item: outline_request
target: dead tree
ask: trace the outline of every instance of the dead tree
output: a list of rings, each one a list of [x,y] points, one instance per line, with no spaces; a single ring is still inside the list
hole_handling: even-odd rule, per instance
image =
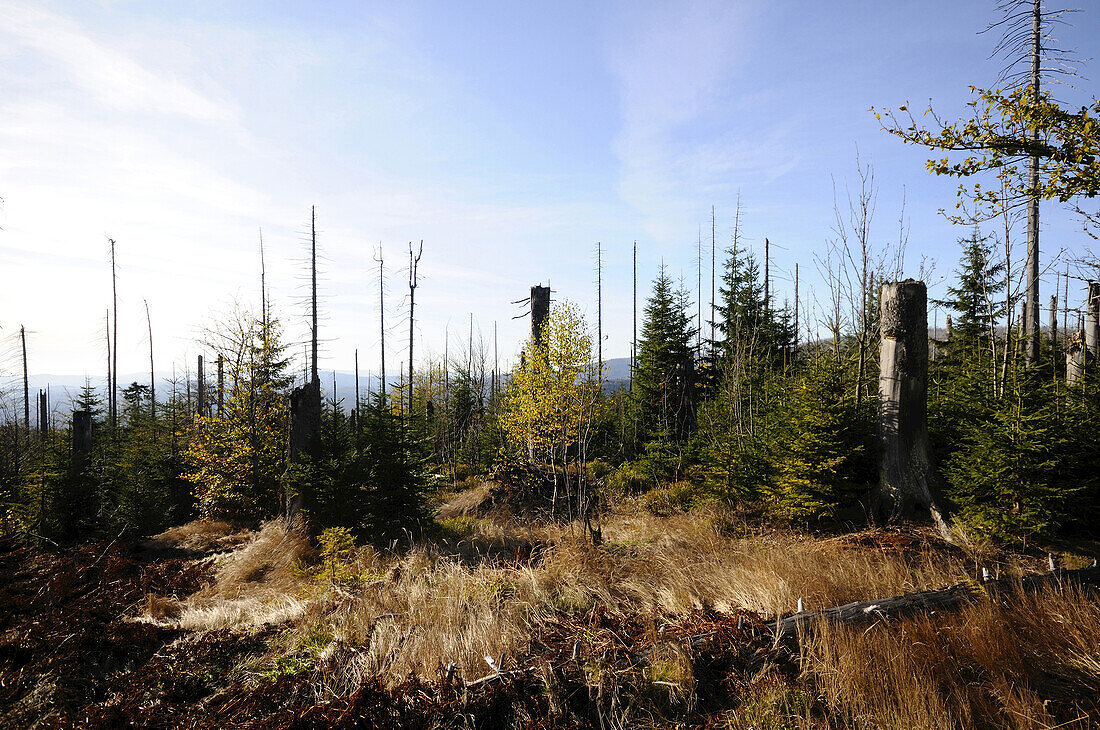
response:
[[[198,354],[197,363],[197,411],[200,416],[206,417],[207,413],[206,408],[206,400],[204,366],[204,357]]]
[[[604,365],[602,350],[603,333],[602,326],[602,247],[600,242],[597,242],[597,318],[598,330],[597,334],[598,344],[598,380],[602,384]]]
[[[1100,355],[1100,282],[1090,281],[1087,288],[1087,298],[1085,320],[1085,342],[1089,355],[1094,358]]]
[[[311,206],[311,274],[312,336],[311,382],[317,383],[319,388],[318,353],[318,319],[317,286],[316,239],[316,225],[315,206]]]
[[[219,418],[224,417],[224,357],[220,353],[217,358],[217,413]]]
[[[376,259],[379,265],[379,305],[380,327],[380,336],[381,382],[379,391],[380,397],[380,403],[384,406],[386,401],[387,391],[386,381],[385,354],[384,298],[384,275],[382,247],[380,242]]]
[[[92,447],[92,413],[87,410],[75,410],[72,415],[72,446],[75,466],[79,469],[90,452]]]
[[[910,519],[927,510],[946,537],[947,529],[938,494],[936,479],[928,457],[927,404],[928,341],[926,285],[921,281],[907,280],[883,284],[881,291],[880,321],[881,327],[878,428],[881,448],[880,483],[873,505],[876,517],[889,522]]]
[[[114,239],[108,239],[110,246],[112,285],[112,299],[113,335],[114,347],[112,368],[113,378],[110,384],[109,405],[109,415],[112,432],[117,426],[118,407],[117,400],[118,356],[117,307],[117,291],[116,258],[115,253],[116,243]]]
[[[20,334],[22,349],[23,379],[24,403],[24,422],[25,430],[28,440],[31,430],[29,415],[30,411],[29,405],[30,401],[29,396],[29,380],[27,354],[25,327],[21,325],[20,330]]]
[[[1056,350],[1058,342],[1058,299],[1057,295],[1052,295],[1050,299],[1049,316],[1049,331],[1052,347],[1052,351]]]
[[[290,396],[290,428],[288,450],[288,462],[293,465],[300,465],[317,456],[318,438],[320,423],[321,400],[319,379],[315,379],[292,390]],[[286,513],[287,521],[292,523],[304,508],[308,510],[308,503],[304,485],[300,485],[300,492],[295,495],[287,495]]]
[[[632,292],[632,331],[629,384],[629,391],[633,393],[633,378],[636,364],[637,350],[637,244],[634,240],[633,247]]]
[[[40,389],[37,396],[38,428],[40,437],[44,440],[48,437],[49,433],[48,397],[45,390]]]
[[[412,242],[409,246],[410,267],[409,272],[409,292],[410,296],[409,315],[409,348],[408,375],[407,416],[411,418],[413,405],[414,365],[413,355],[414,343],[414,318],[415,290],[418,284],[417,274],[419,261],[422,255],[423,241],[421,240],[419,249],[414,257]]]
[[[1072,335],[1067,337],[1065,349],[1066,367],[1066,382],[1068,386],[1075,386],[1083,380],[1087,355],[1087,349],[1085,345],[1085,333],[1079,330]]]
[[[147,317],[147,325],[149,345],[150,375],[150,418],[155,423],[156,417],[155,373],[154,368],[153,341],[150,314],[147,299],[143,299],[144,304]],[[220,355],[219,357],[219,368],[220,366]]]
[[[532,336],[536,346],[542,341],[544,325],[550,310],[550,300],[551,290],[549,286],[536,285],[531,287],[530,294],[530,303]]]

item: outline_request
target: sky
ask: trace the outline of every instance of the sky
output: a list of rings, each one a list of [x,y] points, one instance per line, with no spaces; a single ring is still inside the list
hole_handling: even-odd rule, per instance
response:
[[[857,170],[873,166],[876,201],[871,238],[879,250],[908,235],[903,275],[927,277],[933,297],[942,295],[958,259],[960,230],[938,212],[954,206],[956,181],[927,175],[924,152],[882,132],[869,107],[934,106],[947,119],[963,113],[970,85],[992,86],[1000,64],[989,56],[997,38],[978,32],[999,18],[992,0],[912,3],[676,0],[669,2],[209,2],[0,0],[0,311],[0,377],[19,372],[17,333],[25,325],[31,373],[101,376],[105,369],[104,316],[112,298],[107,238],[117,241],[120,373],[148,369],[145,304],[151,315],[157,371],[194,367],[203,328],[237,307],[259,307],[259,242],[262,230],[270,295],[297,357],[308,336],[305,293],[310,209],[315,205],[321,264],[321,370],[350,370],[358,348],[361,370],[377,372],[379,359],[378,252],[384,261],[387,370],[408,359],[408,243],[423,241],[415,320],[415,359],[465,347],[470,319],[490,350],[496,324],[502,366],[514,361],[529,326],[519,304],[534,283],[551,284],[555,298],[575,301],[596,329],[596,243],[603,249],[603,356],[627,357],[631,340],[631,251],[637,241],[639,296],[643,300],[660,265],[695,289],[697,241],[703,238],[703,302],[709,302],[711,210],[720,265],[739,199],[742,236],[757,253],[771,240],[773,289],[790,300],[794,265],[799,263],[802,324],[812,329],[828,304],[818,265],[835,233],[835,208],[859,182]],[[1080,251],[1089,241],[1070,212],[1043,205],[1044,267],[1063,249]],[[1097,57],[1099,9],[1088,7],[1057,31],[1062,44],[1084,59]],[[1086,60],[1075,88],[1058,94],[1080,104],[1097,92]],[[1041,300],[1046,303],[1054,278],[1047,273]]]

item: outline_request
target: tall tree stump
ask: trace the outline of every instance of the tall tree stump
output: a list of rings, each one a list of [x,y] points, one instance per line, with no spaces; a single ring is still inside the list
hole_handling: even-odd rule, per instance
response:
[[[872,505],[877,519],[890,522],[912,519],[928,512],[943,533],[947,535],[936,478],[928,457],[927,406],[928,340],[926,285],[921,281],[908,280],[883,284],[881,291],[880,319],[881,325],[878,429],[881,450],[880,485]]]
[[[72,445],[74,460],[79,461],[83,460],[92,449],[92,413],[87,410],[75,410],[72,415]]]
[[[541,341],[544,324],[549,314],[551,288],[539,285],[531,286],[530,297],[531,317],[532,335],[536,343]]]
[[[290,394],[290,426],[288,450],[288,460],[291,465],[303,464],[309,459],[315,459],[318,455],[321,408],[320,381],[316,379],[292,390]],[[306,485],[299,485],[299,492],[295,496],[287,495],[286,517],[288,522],[293,522],[304,507],[308,511],[310,503],[310,495],[306,494]]]
[[[1066,340],[1066,384],[1073,387],[1083,380],[1088,353],[1085,343],[1085,333],[1079,330]]]
[[[1100,282],[1088,281],[1085,323],[1085,343],[1089,356],[1094,358],[1100,355]]]

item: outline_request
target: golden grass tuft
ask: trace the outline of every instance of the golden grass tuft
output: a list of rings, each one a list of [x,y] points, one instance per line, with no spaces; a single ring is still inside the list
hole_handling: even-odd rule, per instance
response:
[[[307,534],[297,528],[289,528],[280,520],[273,520],[264,524],[248,543],[220,560],[217,565],[214,583],[188,598],[184,603],[179,620],[180,627],[192,629],[216,629],[255,626],[290,621],[303,613],[313,592],[312,580],[303,566],[314,555]]]
[[[158,547],[204,553],[234,549],[249,540],[251,534],[246,530],[239,530],[229,522],[218,520],[196,520],[171,528],[149,538],[149,542]]]
[[[821,626],[805,646],[803,661],[809,676],[822,688],[834,714],[854,727],[943,728],[947,727],[1032,728],[1090,728],[1100,710],[1100,606],[1076,587],[1063,587],[1040,593],[1018,592],[998,598],[990,597],[954,613],[909,618],[896,623],[861,627]]]

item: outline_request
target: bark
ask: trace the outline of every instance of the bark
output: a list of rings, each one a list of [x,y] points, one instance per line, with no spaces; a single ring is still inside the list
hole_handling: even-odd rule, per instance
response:
[[[75,461],[81,462],[91,450],[92,442],[92,416],[89,410],[75,410],[72,417],[72,445]]]
[[[1074,386],[1081,382],[1084,375],[1087,352],[1085,345],[1085,334],[1081,330],[1068,337],[1066,343],[1066,382],[1068,386]]]
[[[880,309],[881,332],[878,427],[881,450],[880,485],[873,504],[875,514],[881,520],[892,522],[911,519],[927,510],[945,537],[947,531],[936,479],[928,455],[927,410],[927,367],[928,363],[927,292],[924,282],[907,280],[883,284]]]
[[[1032,592],[1068,584],[1093,586],[1100,585],[1100,570],[1096,566],[1078,570],[1059,570],[1046,574],[1029,575],[1021,579],[1008,578],[980,583],[970,581],[939,589],[868,601],[855,602],[814,612],[797,613],[777,621],[777,634],[781,637],[792,637],[823,621],[844,625],[860,625],[907,616],[959,609],[987,594],[996,594],[1020,590]]]
[[[536,343],[541,342],[544,324],[549,314],[550,306],[550,296],[551,292],[550,287],[544,287],[540,285],[536,285],[531,288],[530,298],[531,306],[532,335]]]
[[[197,409],[200,416],[207,417],[205,382],[204,357],[199,355],[197,361]]]
[[[1100,282],[1088,282],[1085,324],[1085,342],[1089,355],[1093,357],[1100,355]]]
[[[316,458],[319,440],[321,400],[319,380],[314,380],[292,390],[290,396],[290,427],[288,457],[290,464],[303,464],[307,458]],[[287,505],[287,522],[292,522],[300,511],[309,504],[308,496],[300,492],[292,498],[288,496]]]

